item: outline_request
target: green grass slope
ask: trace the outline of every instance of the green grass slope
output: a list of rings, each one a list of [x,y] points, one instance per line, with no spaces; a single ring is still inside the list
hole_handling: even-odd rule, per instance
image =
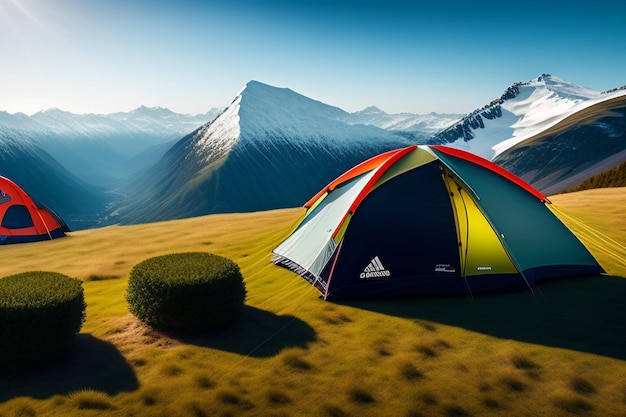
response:
[[[290,209],[244,214],[215,215],[153,224],[109,227],[70,233],[65,239],[1,247],[0,277],[28,270],[52,270],[83,279],[88,317],[66,361],[15,374],[0,375],[0,416],[503,416],[626,416],[626,252],[625,187],[554,196],[554,208],[567,224],[572,224],[609,275],[540,283],[535,294],[478,295],[473,299],[462,297],[417,297],[332,303],[320,300],[317,291],[296,275],[270,263],[270,251],[285,238],[303,209]],[[231,258],[240,265],[249,292],[243,316],[233,328],[217,334],[193,337],[161,333],[142,325],[129,314],[124,298],[129,270],[143,259],[168,253],[203,250]]]

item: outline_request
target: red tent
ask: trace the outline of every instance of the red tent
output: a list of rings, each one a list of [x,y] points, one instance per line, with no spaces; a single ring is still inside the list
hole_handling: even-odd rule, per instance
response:
[[[49,240],[63,236],[70,230],[65,223],[57,214],[37,203],[22,189],[12,181],[0,175],[0,245],[5,244]]]

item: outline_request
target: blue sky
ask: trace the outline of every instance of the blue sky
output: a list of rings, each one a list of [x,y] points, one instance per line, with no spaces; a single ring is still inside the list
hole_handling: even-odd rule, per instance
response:
[[[482,1],[334,0],[201,1],[129,0],[0,0],[0,111],[32,113],[52,107],[77,113],[106,113],[131,110],[141,105],[167,107],[176,112],[195,114],[227,105],[250,79],[285,88],[352,112],[374,104],[389,113],[467,113],[499,96],[511,84],[549,73],[580,85],[600,91],[626,85],[626,29],[622,1]]]

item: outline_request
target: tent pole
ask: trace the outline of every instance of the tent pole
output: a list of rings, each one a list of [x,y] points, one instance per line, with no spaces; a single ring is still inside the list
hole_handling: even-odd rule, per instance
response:
[[[499,232],[496,233],[503,245],[505,249],[507,254],[510,258],[518,272],[526,284],[530,291],[532,295],[535,295],[534,289],[531,285],[523,271],[519,266],[519,264],[516,259],[506,242],[504,234]]]
[[[468,253],[468,249],[470,229],[469,217],[467,212],[467,208],[465,202],[462,191],[462,187],[457,184],[457,189],[461,198],[463,205],[465,214],[466,228],[466,233],[464,245],[464,254],[462,265],[462,276],[472,299],[474,299],[473,294],[470,287],[467,279],[466,270],[467,259]]]
[[[42,223],[43,224],[50,239],[50,240],[54,240],[53,239],[50,232],[48,227],[44,220],[39,211],[36,207],[31,206],[37,213]]]
[[[333,263],[331,267],[326,285],[326,287],[325,292],[323,296],[326,301],[329,292],[331,280],[332,279],[336,263],[340,253],[343,243],[343,237],[338,246],[335,250],[334,256]]]
[[[467,213],[467,209],[462,192],[462,188],[444,168],[441,163],[439,167],[442,173],[442,179],[450,197],[450,202],[455,218],[455,222],[457,235],[457,239],[459,247],[459,260],[461,268],[461,276],[470,297],[473,301],[474,297],[466,275],[466,264],[468,252],[469,232],[469,217]],[[448,181],[448,177],[455,184],[463,205],[465,216],[466,231],[465,242],[461,241],[463,240],[460,233],[460,220],[459,215],[454,198],[454,193]]]

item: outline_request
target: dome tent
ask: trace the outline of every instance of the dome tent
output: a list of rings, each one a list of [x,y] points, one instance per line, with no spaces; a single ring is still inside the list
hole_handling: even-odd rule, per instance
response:
[[[5,244],[50,240],[56,238],[65,236],[69,229],[65,223],[56,213],[36,202],[22,189],[12,181],[0,175],[0,245]]]
[[[536,280],[565,276],[597,274],[605,272],[578,239],[548,208],[549,200],[541,193],[514,175],[489,161],[464,151],[443,146],[411,146],[379,155],[356,166],[333,181],[305,204],[306,212],[292,233],[273,252],[272,262],[295,271],[320,290],[325,299],[333,299],[380,295],[472,293],[482,291],[515,291],[532,289]]]

